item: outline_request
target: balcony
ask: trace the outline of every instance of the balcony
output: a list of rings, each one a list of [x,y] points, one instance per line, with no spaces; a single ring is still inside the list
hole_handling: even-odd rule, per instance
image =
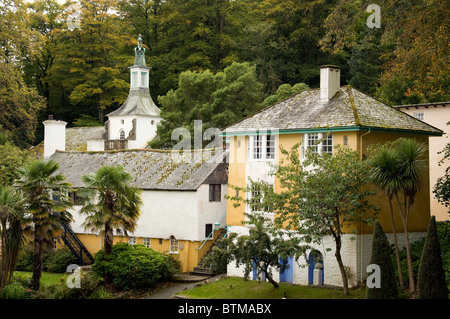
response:
[[[128,148],[128,140],[124,139],[120,139],[116,140],[105,140],[105,151],[110,150],[123,150]]]

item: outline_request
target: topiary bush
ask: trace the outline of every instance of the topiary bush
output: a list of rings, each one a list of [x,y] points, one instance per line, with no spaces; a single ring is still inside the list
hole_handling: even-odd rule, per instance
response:
[[[436,226],[435,216],[432,216],[430,221],[420,262],[418,274],[418,298],[423,299],[448,299],[448,290],[443,265],[441,255],[441,250],[438,236]]]
[[[175,270],[168,256],[153,249],[145,247],[144,245],[136,245],[132,246],[126,243],[120,243],[113,246],[112,252],[106,257],[102,248],[95,256],[95,262],[92,267],[92,271],[102,277],[108,272],[112,274],[115,287],[122,289],[135,289],[152,287],[159,283],[170,279],[175,271]]]
[[[377,220],[375,223],[372,246],[372,253],[370,261],[370,264],[374,264],[380,267],[381,288],[371,288],[367,287],[366,296],[367,299],[398,299],[398,289],[391,257],[391,249],[383,229],[382,228]]]

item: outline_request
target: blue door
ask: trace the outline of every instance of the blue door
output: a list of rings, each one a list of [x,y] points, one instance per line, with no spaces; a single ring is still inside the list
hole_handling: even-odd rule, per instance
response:
[[[288,264],[288,268],[287,268],[282,272],[280,274],[280,282],[288,282],[293,283],[293,257],[288,257],[287,264]],[[284,262],[280,257],[280,263],[284,264]]]
[[[256,263],[257,262],[253,261],[253,277],[252,275],[253,280],[258,280],[258,272],[257,268]],[[261,271],[260,274],[261,272],[261,281],[265,281],[266,279],[265,273]]]
[[[316,266],[316,263],[321,263],[322,267],[322,284],[324,281],[324,274],[323,259],[322,255],[319,251],[315,250],[314,250],[309,254],[308,263],[308,284],[313,284],[314,282],[314,270]]]

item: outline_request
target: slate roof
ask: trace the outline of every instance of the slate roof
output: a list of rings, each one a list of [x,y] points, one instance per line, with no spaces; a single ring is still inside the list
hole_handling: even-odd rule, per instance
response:
[[[102,166],[106,165],[110,165],[114,166],[119,165],[123,166],[125,170],[133,176],[133,180],[131,184],[142,189],[151,190],[196,190],[217,168],[226,169],[223,164],[228,151],[222,149],[213,151],[209,150],[186,152],[182,155],[177,151],[147,150],[134,150],[99,152],[65,152],[57,151],[48,158],[55,161],[60,164],[58,173],[63,173],[71,184],[75,187],[84,187],[81,178],[84,174],[93,173]],[[194,161],[193,158],[194,153],[199,156]]]
[[[331,130],[373,128],[383,130],[415,131],[431,135],[441,135],[442,131],[371,97],[350,86],[343,86],[329,102],[320,104],[320,89],[313,89],[305,90],[296,95],[267,108],[222,130],[227,135],[244,134],[261,130],[276,130],[282,131],[325,129]]]
[[[160,113],[160,110],[153,101],[151,97],[149,89],[139,88],[141,89],[134,89],[130,90],[129,94],[126,100],[123,105],[116,110],[106,115],[108,116],[133,115],[143,115],[159,117]]]

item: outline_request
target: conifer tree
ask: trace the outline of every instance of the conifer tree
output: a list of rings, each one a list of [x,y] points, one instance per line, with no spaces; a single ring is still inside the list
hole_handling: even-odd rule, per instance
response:
[[[383,229],[378,221],[376,220],[374,230],[372,248],[372,255],[370,260],[370,264],[374,264],[380,266],[380,288],[367,288],[366,299],[398,299],[398,289],[391,257],[391,249],[388,241]]]
[[[441,255],[441,251],[436,226],[435,216],[432,216],[429,224],[424,246],[419,266],[418,275],[418,299],[448,299],[448,294],[449,294],[446,282]]]

